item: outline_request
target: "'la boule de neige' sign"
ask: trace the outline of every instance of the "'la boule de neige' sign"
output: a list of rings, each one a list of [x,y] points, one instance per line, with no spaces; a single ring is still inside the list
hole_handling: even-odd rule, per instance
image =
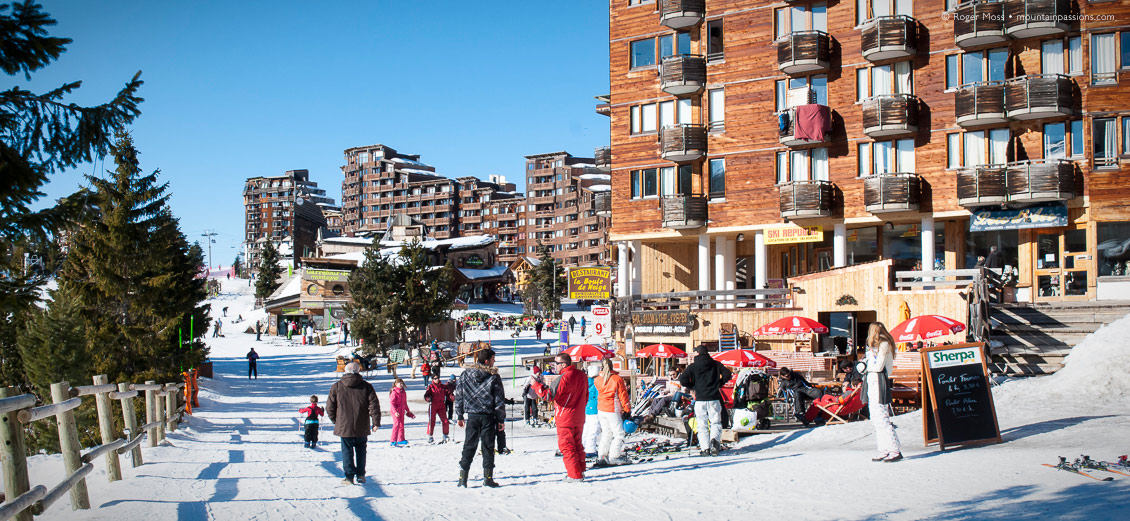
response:
[[[968,343],[928,348],[921,350],[924,381],[922,392],[924,445],[937,442],[942,450],[959,445],[970,445],[1002,442],[988,378],[983,343]]]
[[[612,271],[610,267],[576,267],[568,269],[568,299],[597,300],[610,300],[611,284],[611,275]]]
[[[631,317],[632,327],[635,334],[688,334],[693,327],[693,315],[688,311],[648,311],[646,312],[632,312]]]

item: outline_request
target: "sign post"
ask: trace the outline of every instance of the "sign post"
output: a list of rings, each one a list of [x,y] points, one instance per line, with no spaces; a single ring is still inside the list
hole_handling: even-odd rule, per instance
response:
[[[921,350],[924,385],[922,389],[924,445],[937,442],[943,451],[950,447],[1002,442],[990,387],[983,343],[967,343],[929,348]]]

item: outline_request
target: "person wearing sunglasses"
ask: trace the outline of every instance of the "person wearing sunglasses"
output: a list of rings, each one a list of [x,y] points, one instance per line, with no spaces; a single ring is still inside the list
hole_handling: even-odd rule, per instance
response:
[[[584,373],[572,366],[572,359],[568,353],[560,353],[555,357],[554,366],[560,376],[553,382],[551,393],[555,406],[555,420],[558,436],[558,442],[567,474],[566,482],[583,482],[586,465],[582,439],[585,417],[585,410],[588,399],[588,381]]]

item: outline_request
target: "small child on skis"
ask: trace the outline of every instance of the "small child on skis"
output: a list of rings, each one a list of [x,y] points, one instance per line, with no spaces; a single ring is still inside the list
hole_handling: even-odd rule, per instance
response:
[[[395,447],[401,447],[409,445],[405,437],[404,416],[414,419],[415,415],[408,408],[405,389],[406,385],[402,379],[397,378],[390,392],[390,399],[393,422],[390,444]]]
[[[319,432],[319,417],[324,415],[324,409],[318,406],[319,398],[315,395],[310,396],[310,405],[299,410],[300,413],[305,414],[304,429],[304,448],[313,448],[317,445]]]
[[[434,439],[433,434],[437,416],[439,417],[443,433],[443,440],[439,443],[447,443],[449,440],[449,425],[446,407],[446,403],[449,398],[449,391],[447,386],[441,382],[439,375],[433,375],[431,384],[427,388],[424,394],[424,399],[429,402],[428,426],[427,425],[428,443],[434,443]]]

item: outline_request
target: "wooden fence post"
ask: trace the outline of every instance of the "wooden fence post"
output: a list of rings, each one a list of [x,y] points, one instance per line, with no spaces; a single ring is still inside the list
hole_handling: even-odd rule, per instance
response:
[[[167,391],[163,390],[155,392],[155,409],[157,425],[156,430],[157,436],[160,441],[165,439],[166,435],[167,420],[166,413],[166,407],[161,402],[165,398]]]
[[[113,431],[113,425],[111,401],[108,393],[95,393],[95,401],[102,444],[107,445],[117,439]],[[111,450],[106,453],[106,462],[107,474],[109,481],[114,482],[122,479],[120,461],[116,451]],[[94,385],[105,385],[109,383],[107,375],[94,375],[93,380]]]
[[[0,416],[0,445],[2,445],[2,454],[4,485],[4,491],[8,501],[14,501],[30,489],[23,434],[23,425],[17,421],[17,411],[12,411]],[[13,397],[19,394],[16,388],[12,387],[0,388],[0,398],[6,398]],[[34,517],[30,510],[23,510],[13,518],[17,521],[32,521]]]
[[[121,398],[124,423],[125,428],[128,432],[128,442],[142,435],[138,430],[134,401],[133,397]],[[137,467],[143,464],[141,447],[137,446],[132,449],[131,456],[132,467]],[[129,383],[118,383],[119,393],[127,393],[131,392]]]
[[[77,426],[73,410],[68,410],[56,416],[59,434],[60,446],[66,471],[68,475],[75,473],[84,465],[81,456],[81,446],[78,435]],[[70,491],[72,510],[90,509],[89,497],[85,478],[78,480]],[[58,404],[65,402],[70,399],[70,384],[65,382],[51,384],[51,391],[53,403]]]
[[[174,384],[167,384],[165,390],[166,396],[165,404],[166,416],[165,414],[167,429],[170,432],[175,432],[177,425],[177,420],[176,415],[178,391]]]
[[[156,391],[149,389],[145,389],[146,413],[146,423],[151,424],[157,420]],[[157,429],[155,428],[150,430],[148,443],[149,447],[156,447],[159,441]],[[157,384],[152,380],[144,382],[148,385]]]

